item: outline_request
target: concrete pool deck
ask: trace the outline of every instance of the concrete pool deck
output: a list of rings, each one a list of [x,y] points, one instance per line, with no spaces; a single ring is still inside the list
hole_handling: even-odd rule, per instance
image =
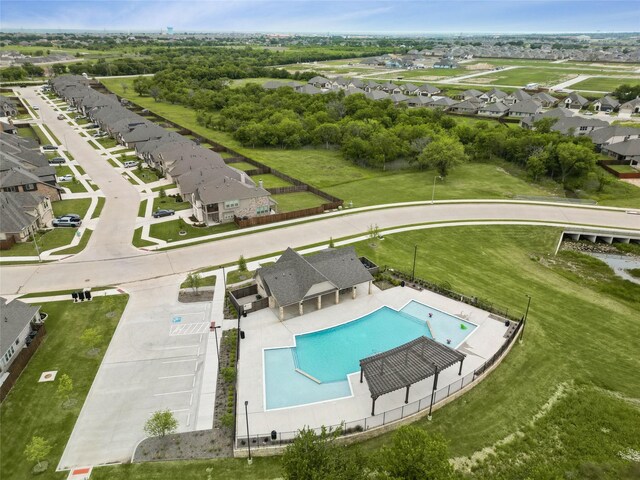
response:
[[[420,291],[410,288],[397,287],[382,291],[375,286],[371,295],[367,294],[367,284],[357,286],[357,299],[342,295],[339,305],[323,305],[322,309],[281,322],[273,310],[266,309],[251,313],[241,321],[241,328],[245,333],[245,339],[240,341],[240,353],[238,369],[238,404],[236,436],[240,438],[246,435],[246,419],[244,413],[244,402],[248,401],[249,429],[251,436],[267,434],[273,430],[277,432],[294,432],[305,426],[315,427],[335,425],[342,421],[349,422],[371,417],[371,397],[366,381],[359,383],[359,371],[348,376],[353,396],[323,402],[273,410],[265,410],[264,373],[264,349],[269,348],[293,346],[295,335],[332,327],[361,317],[385,305],[399,310],[412,299],[478,325],[457,349],[468,356],[463,363],[462,375],[458,377],[458,366],[453,366],[441,372],[438,382],[438,389],[457,381],[477,368],[498,351],[504,342],[507,329],[503,322],[490,317],[487,312],[426,290]],[[404,406],[405,391],[403,389],[380,397],[376,403],[376,414]],[[409,404],[431,394],[433,378],[429,378],[412,386],[409,397]]]

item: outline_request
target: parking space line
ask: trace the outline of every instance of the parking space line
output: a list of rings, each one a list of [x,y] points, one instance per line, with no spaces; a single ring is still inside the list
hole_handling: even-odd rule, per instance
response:
[[[195,373],[190,373],[192,374],[185,374],[168,376],[158,377],[158,379],[167,379],[184,377],[193,376],[195,377]],[[195,378],[194,379],[195,381]]]
[[[173,349],[190,348],[194,348],[199,346],[197,345],[187,345],[183,346],[179,346],[169,347],[164,347],[164,349]]]
[[[182,359],[167,361],[165,361],[161,362],[164,364],[177,363],[191,361],[196,361],[197,363],[197,358],[189,358],[187,359]]]
[[[187,393],[191,393],[191,400],[193,399],[193,395],[192,390],[186,390],[182,391],[176,391],[172,392],[160,393],[154,394],[154,396],[160,396],[178,394]]]

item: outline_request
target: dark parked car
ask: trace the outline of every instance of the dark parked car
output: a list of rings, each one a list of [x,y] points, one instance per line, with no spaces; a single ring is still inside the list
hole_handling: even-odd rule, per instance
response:
[[[176,214],[174,210],[164,209],[159,209],[154,212],[153,215],[154,218],[157,218],[169,216]]]
[[[43,148],[43,150],[57,150],[58,148],[58,146],[52,145],[45,145],[41,148]]]
[[[70,217],[62,216],[64,217],[59,217],[55,219],[54,219],[52,223],[54,227],[78,227],[80,226],[82,222],[81,220]]]
[[[55,157],[48,160],[49,164],[63,164],[67,161],[62,157]]]
[[[66,117],[62,114],[59,114],[57,117],[58,120],[64,120],[65,118]]]

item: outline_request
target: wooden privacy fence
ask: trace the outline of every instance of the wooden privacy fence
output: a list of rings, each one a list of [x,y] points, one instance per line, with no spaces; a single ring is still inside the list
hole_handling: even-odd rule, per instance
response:
[[[5,380],[0,387],[0,402],[2,402],[8,394],[33,355],[38,348],[43,338],[46,334],[46,329],[43,323],[38,330],[37,334],[30,343],[30,345],[21,349],[14,360],[9,367],[7,371],[9,375]]]
[[[597,163],[604,169],[615,176],[619,178],[625,179],[634,178],[640,178],[640,171],[634,173],[630,172],[625,173],[617,171],[613,168],[610,167],[610,165],[620,165],[629,166],[629,161],[613,160],[601,160]]]

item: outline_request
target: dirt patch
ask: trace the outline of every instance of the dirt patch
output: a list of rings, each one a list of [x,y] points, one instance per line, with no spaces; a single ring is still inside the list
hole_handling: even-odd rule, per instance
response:
[[[213,300],[214,292],[214,287],[209,288],[200,288],[197,293],[192,290],[194,289],[180,289],[178,297],[178,301],[182,303],[209,302]]]
[[[465,82],[469,83],[478,84],[491,84],[505,77],[472,77],[474,78],[465,79]]]
[[[465,65],[465,68],[469,70],[479,71],[484,70],[491,70],[495,67],[494,66],[488,63],[477,63],[479,64],[471,65]]]

